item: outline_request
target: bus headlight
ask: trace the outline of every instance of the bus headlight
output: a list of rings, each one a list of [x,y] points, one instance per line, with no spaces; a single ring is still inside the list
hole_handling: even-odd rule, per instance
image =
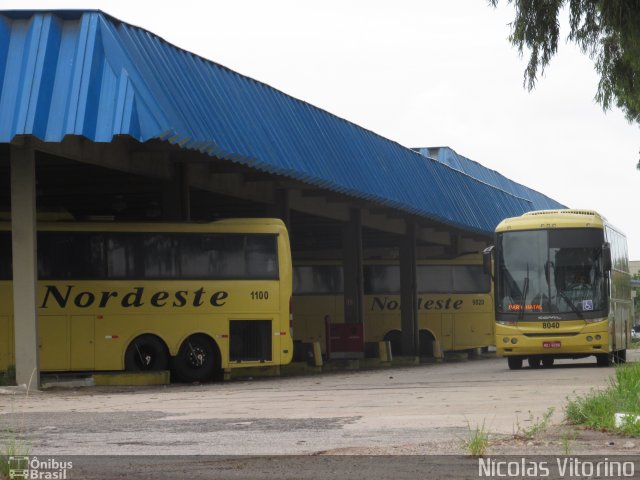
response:
[[[509,338],[507,337],[503,337],[503,341],[504,343],[508,343],[509,342]]]
[[[587,336],[586,339],[589,343],[590,342],[593,340],[593,337],[591,336]]]
[[[512,344],[516,344],[518,342],[517,338],[512,338],[511,341]]]
[[[601,340],[601,336],[600,335],[596,335],[595,338],[597,340]]]

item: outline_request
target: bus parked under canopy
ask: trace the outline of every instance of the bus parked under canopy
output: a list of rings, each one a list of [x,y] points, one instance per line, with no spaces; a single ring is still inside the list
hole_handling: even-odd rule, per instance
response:
[[[42,371],[154,371],[172,369],[174,376],[183,381],[207,380],[236,368],[275,366],[290,363],[293,354],[290,311],[292,288],[291,258],[288,234],[282,221],[273,219],[230,219],[204,224],[45,223],[38,225],[38,302],[40,365]],[[14,363],[11,248],[10,223],[0,223],[0,372]]]
[[[420,355],[426,357],[441,357],[444,351],[468,350],[494,345],[494,319],[491,277],[483,271],[481,254],[467,254],[456,258],[439,260],[418,260],[417,271],[417,306],[419,327]],[[344,296],[342,267],[338,262],[323,260],[299,260],[294,267],[294,310],[296,314],[295,340],[306,342],[320,341],[324,352],[326,342],[324,317],[330,318],[333,323],[344,324]],[[366,342],[390,341],[393,355],[400,355],[402,342],[400,284],[400,269],[397,260],[365,260],[363,272],[364,278],[364,338]]]

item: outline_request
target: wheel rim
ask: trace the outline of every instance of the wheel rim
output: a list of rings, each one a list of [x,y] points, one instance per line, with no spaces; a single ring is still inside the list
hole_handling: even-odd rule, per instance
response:
[[[135,363],[137,367],[141,370],[151,370],[154,366],[156,362],[157,358],[157,353],[154,349],[144,345],[140,345],[136,343],[135,345],[136,351],[134,358]]]
[[[201,369],[206,365],[208,358],[206,350],[201,344],[189,342],[188,347],[186,358],[186,363],[190,369]]]

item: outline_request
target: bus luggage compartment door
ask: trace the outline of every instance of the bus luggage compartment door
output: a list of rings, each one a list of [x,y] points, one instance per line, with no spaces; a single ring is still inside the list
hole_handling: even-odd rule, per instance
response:
[[[70,364],[71,370],[92,370],[95,368],[94,353],[94,316],[70,316],[70,335],[71,339],[70,352]]]
[[[229,361],[234,362],[251,361],[268,362],[272,361],[272,320],[230,320],[230,327],[229,350]]]

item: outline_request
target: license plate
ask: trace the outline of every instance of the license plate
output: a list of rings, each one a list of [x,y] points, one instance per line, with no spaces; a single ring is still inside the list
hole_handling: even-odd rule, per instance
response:
[[[561,348],[561,342],[543,342],[543,348]]]

